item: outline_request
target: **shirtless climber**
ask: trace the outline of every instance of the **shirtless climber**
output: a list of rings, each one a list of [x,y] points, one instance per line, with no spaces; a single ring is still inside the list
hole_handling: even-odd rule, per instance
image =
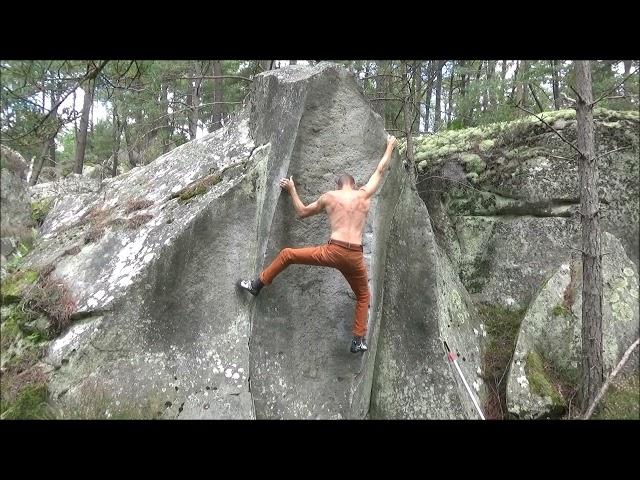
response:
[[[387,148],[375,171],[365,186],[357,189],[353,177],[348,174],[342,174],[337,181],[338,190],[329,191],[320,196],[318,200],[305,206],[297,194],[293,178],[280,180],[280,186],[290,193],[298,218],[305,218],[326,211],[331,225],[331,236],[327,244],[311,247],[282,249],[270,265],[262,271],[257,279],[240,281],[239,286],[254,295],[258,295],[263,286],[271,284],[276,276],[291,264],[300,264],[332,267],[338,269],[345,277],[357,298],[353,328],[353,336],[350,351],[354,353],[368,350],[365,341],[369,301],[368,275],[363,257],[362,236],[366,218],[370,208],[370,199],[375,194],[388,167],[396,141],[395,137],[389,136],[387,140]]]

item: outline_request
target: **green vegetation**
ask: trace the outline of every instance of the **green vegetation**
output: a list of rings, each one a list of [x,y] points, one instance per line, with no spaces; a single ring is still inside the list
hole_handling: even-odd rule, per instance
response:
[[[614,381],[602,400],[598,408],[598,413],[591,418],[597,419],[614,420],[640,420],[640,376],[636,373],[623,380],[618,382]]]
[[[506,390],[509,368],[519,331],[520,325],[526,309],[510,309],[500,305],[485,304],[478,306],[478,312],[486,328],[487,338],[483,350],[483,360],[482,365],[483,377],[487,384],[489,391],[489,396],[485,406],[485,412],[489,418],[505,418],[507,410],[506,405]]]
[[[527,355],[526,359],[525,372],[532,392],[537,395],[543,397],[550,397],[554,405],[564,406],[565,402],[563,398],[547,376],[543,361],[539,354],[533,351]]]
[[[558,304],[560,305],[556,305],[553,309],[552,312],[554,316],[569,316],[571,312],[563,305]]]
[[[179,198],[179,201],[184,202],[188,201],[194,197],[206,193],[210,188],[219,183],[222,179],[221,173],[215,173],[206,176],[193,182],[176,193],[172,194],[170,198]]]
[[[47,199],[43,199],[39,201],[32,202],[31,207],[31,217],[33,221],[36,226],[41,226],[50,210],[53,204],[53,198],[49,198]]]

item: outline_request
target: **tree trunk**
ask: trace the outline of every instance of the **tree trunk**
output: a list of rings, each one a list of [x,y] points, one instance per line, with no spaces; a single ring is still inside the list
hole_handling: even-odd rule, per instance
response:
[[[461,79],[460,84],[460,94],[461,98],[464,98],[466,93],[466,78],[465,71],[466,63],[463,59],[460,63],[461,71],[460,75]]]
[[[434,133],[438,131],[440,127],[441,119],[441,110],[442,76],[442,71],[445,61],[439,61],[437,65],[436,81],[435,92],[435,101],[434,124]]]
[[[376,99],[385,98],[388,94],[388,77],[385,76],[376,76],[375,97]],[[385,123],[385,127],[387,127],[386,114],[385,116],[386,108],[386,100],[376,100],[373,104],[373,108],[383,119]],[[382,60],[378,64],[377,71],[378,75],[384,75],[388,74],[389,61]]]
[[[430,124],[431,102],[432,93],[433,89],[434,78],[433,71],[435,67],[435,60],[431,60],[433,61],[429,61],[427,71],[427,86],[425,96],[425,132],[429,132],[428,131]]]
[[[137,157],[134,150],[134,146],[132,143],[131,135],[129,125],[125,117],[122,125],[125,139],[126,146],[130,167],[133,168],[137,166]]]
[[[538,98],[533,87],[533,85],[532,83],[528,83],[528,86],[532,96],[538,108],[540,113],[542,113],[544,111],[543,107]]]
[[[93,103],[93,98],[95,86],[95,78],[89,78],[83,87],[85,92],[84,96],[82,113],[80,121],[80,126],[76,138],[76,149],[75,156],[74,173],[82,174],[83,166],[85,155],[90,111]]]
[[[93,137],[94,127],[94,121],[93,117],[94,113],[93,96],[92,94],[92,102],[90,108],[89,127],[90,136]],[[95,92],[95,88],[94,86],[94,90]]]
[[[486,74],[486,79],[484,92],[483,99],[483,112],[487,111],[491,108],[495,106],[495,102],[494,89],[492,83],[493,78],[495,69],[495,61],[487,61]]]
[[[57,101],[56,90],[52,89],[50,92],[51,104],[52,109],[51,111],[50,118],[51,122],[55,125],[58,117],[57,108],[53,108]],[[56,153],[55,134],[51,139],[49,145],[48,162],[50,165],[55,167],[56,163]]]
[[[113,127],[114,131],[113,146],[113,150],[112,157],[113,155],[112,170],[112,177],[117,176],[118,161],[118,157],[120,146],[121,128],[121,124],[117,109],[117,104],[114,98],[113,109]]]
[[[50,143],[49,139],[42,142],[42,147],[40,156],[37,161],[34,162],[33,170],[29,180],[29,185],[35,185],[41,172],[41,171],[47,160]]]
[[[582,405],[585,410],[595,399],[604,381],[602,334],[602,283],[601,256],[601,235],[599,223],[598,173],[596,157],[594,153],[594,132],[592,104],[593,100],[592,89],[591,69],[589,61],[575,61],[576,88],[578,95],[576,109],[578,148],[580,152],[580,182],[583,279],[582,307]]]
[[[452,60],[452,63],[450,75],[450,81],[448,95],[447,121],[447,127],[449,127],[451,123],[452,119],[452,104],[453,106],[452,97],[453,92],[454,76],[455,72],[454,70],[455,64],[455,60]]]
[[[210,131],[214,131],[222,127],[222,114],[223,105],[219,102],[223,101],[223,78],[213,79],[213,114],[212,123]],[[222,76],[222,64],[220,60],[213,60],[213,76]]]
[[[520,61],[516,61],[516,65],[513,77],[512,84],[511,92],[509,97],[510,101],[513,101],[515,97],[518,83],[517,83],[519,71],[520,63]]]
[[[412,127],[412,133],[420,133],[421,105],[421,101],[422,97],[421,93],[422,87],[422,67],[421,69],[422,64],[419,60],[414,63],[413,79],[414,77],[414,101],[415,107],[417,111],[417,118]]]
[[[501,78],[500,91],[499,89],[500,94],[499,99],[501,106],[503,103],[505,98],[506,86],[506,79],[507,65],[508,61],[503,59],[501,67],[501,72],[500,74]]]
[[[404,81],[402,90],[404,99],[404,103],[403,107],[404,113],[404,129],[406,141],[406,152],[407,158],[411,167],[411,171],[415,173],[414,163],[413,140],[411,129],[411,121],[412,117],[411,112],[412,100],[412,96],[409,88],[408,81]],[[404,79],[409,80],[410,74],[409,62],[404,61],[400,64],[404,66],[403,73]],[[415,183],[415,178],[413,178],[413,179]]]
[[[624,67],[624,77],[622,78],[625,78],[630,74],[632,62],[631,60],[625,60],[623,61]],[[627,87],[627,82],[630,80],[628,79],[624,82],[623,87],[623,95],[627,98],[631,92],[630,92]],[[628,97],[627,101],[629,101]]]
[[[526,108],[528,104],[527,85],[528,64],[528,60],[523,60],[520,71],[520,78],[518,82],[518,87],[519,97],[518,95],[519,104],[524,108]]]
[[[260,66],[262,71],[267,71],[272,69],[273,63],[275,61],[271,60],[260,60],[259,63]]]
[[[186,102],[188,110],[188,127],[190,140],[194,140],[197,135],[198,113],[197,87],[197,83],[195,79],[197,74],[196,69],[196,61],[192,61],[189,67],[189,82],[187,92]]]
[[[169,124],[169,113],[168,109],[169,105],[168,96],[168,84],[164,81],[161,87],[161,96],[162,114],[163,116],[161,121],[162,127],[162,148],[163,154],[168,154],[171,135],[171,130]]]
[[[466,117],[467,117],[464,103],[466,94],[466,75],[465,73],[466,61],[461,61],[460,64],[462,71],[460,75],[461,80],[460,81],[460,94],[461,104],[457,111],[458,115],[461,119],[462,123],[462,126],[466,126]]]
[[[562,107],[562,104],[560,96],[559,79],[558,64],[558,60],[551,60],[552,74],[552,85],[554,104],[554,109],[559,111]]]

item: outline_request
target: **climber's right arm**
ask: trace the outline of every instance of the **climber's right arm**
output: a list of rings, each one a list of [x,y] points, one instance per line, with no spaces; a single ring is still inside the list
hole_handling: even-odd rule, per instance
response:
[[[377,190],[384,174],[392,157],[393,150],[397,142],[396,138],[393,136],[389,136],[387,140],[387,148],[375,171],[365,186],[361,187],[360,190],[364,191],[367,199],[373,196]]]

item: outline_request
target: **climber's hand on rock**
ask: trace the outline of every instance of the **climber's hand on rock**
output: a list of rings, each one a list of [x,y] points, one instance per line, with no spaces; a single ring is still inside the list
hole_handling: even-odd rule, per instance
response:
[[[395,147],[396,143],[397,145],[397,140],[395,136],[389,135],[388,134],[387,141],[387,145],[390,146]]]
[[[281,179],[280,184],[281,188],[282,188],[290,193],[295,190],[295,185],[292,177],[288,179],[286,178]]]

